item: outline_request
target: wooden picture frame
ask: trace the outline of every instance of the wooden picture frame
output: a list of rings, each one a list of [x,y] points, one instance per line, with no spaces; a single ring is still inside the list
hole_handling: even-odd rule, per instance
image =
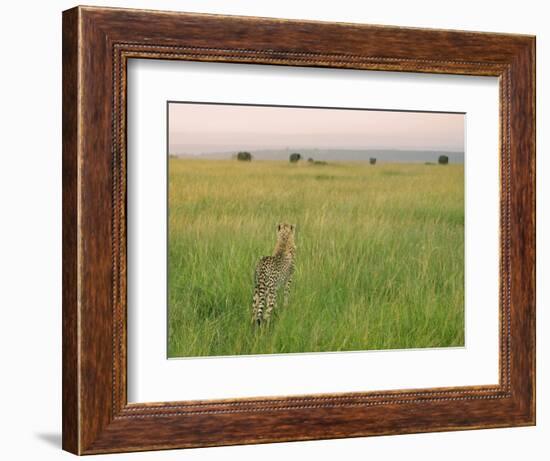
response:
[[[76,454],[86,454],[407,433],[534,425],[535,421],[535,38],[530,36],[348,24],[87,7],[77,7],[63,12],[63,449]],[[448,74],[497,76],[500,83],[500,314],[499,385],[283,397],[129,404],[126,395],[126,118],[126,63],[131,58],[208,61]]]

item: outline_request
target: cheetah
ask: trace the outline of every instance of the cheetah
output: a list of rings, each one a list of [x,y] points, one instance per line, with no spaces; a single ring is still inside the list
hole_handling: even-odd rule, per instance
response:
[[[295,239],[295,226],[290,224],[282,223],[277,226],[277,241],[272,256],[268,256],[262,257],[256,265],[255,278],[255,286],[253,298],[252,315],[252,322],[259,326],[269,322],[273,310],[277,305],[277,294],[284,285],[284,292],[283,305],[287,306],[295,265],[295,254],[296,250]]]

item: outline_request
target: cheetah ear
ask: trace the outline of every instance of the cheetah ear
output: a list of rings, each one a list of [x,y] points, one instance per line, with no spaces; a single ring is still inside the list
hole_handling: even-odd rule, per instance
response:
[[[282,224],[278,224],[277,227],[277,231],[280,231],[282,226],[280,225]]]
[[[296,225],[293,224],[290,226],[292,231],[295,231],[296,229]]]

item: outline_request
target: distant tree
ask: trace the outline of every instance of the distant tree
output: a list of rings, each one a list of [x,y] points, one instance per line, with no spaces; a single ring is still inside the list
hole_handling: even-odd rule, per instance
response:
[[[375,165],[377,160],[376,158],[372,158],[372,156],[369,160],[369,162],[371,165]]]
[[[293,153],[289,156],[289,160],[291,163],[295,163],[301,160],[302,158],[301,154],[297,153]]]
[[[313,163],[314,161],[314,159],[310,157],[310,159],[309,157],[307,161],[310,163]]]
[[[251,161],[252,159],[252,154],[249,152],[243,151],[241,151],[237,153],[237,160],[242,161]]]
[[[438,159],[438,163],[442,165],[445,165],[449,163],[449,159],[448,156],[444,155],[440,155]]]

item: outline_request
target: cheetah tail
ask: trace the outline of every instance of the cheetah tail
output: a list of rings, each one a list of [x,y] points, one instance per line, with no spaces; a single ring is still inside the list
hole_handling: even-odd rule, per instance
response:
[[[260,295],[259,290],[255,290],[253,298],[252,314],[251,323],[255,324],[256,326],[260,326],[262,322],[263,317],[264,303],[262,303],[262,299]]]

